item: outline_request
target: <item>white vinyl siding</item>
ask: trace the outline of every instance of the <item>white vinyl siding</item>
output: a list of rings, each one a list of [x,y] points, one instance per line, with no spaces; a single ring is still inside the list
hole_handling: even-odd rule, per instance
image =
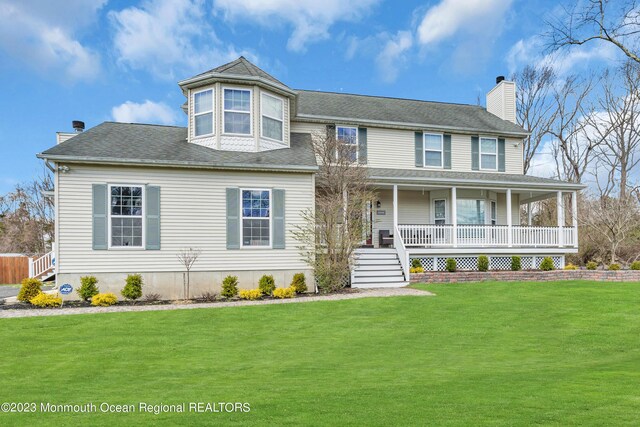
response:
[[[106,272],[178,272],[185,270],[175,255],[184,247],[200,248],[202,252],[192,271],[277,270],[294,269],[303,271],[309,268],[299,255],[298,243],[291,234],[295,226],[304,224],[300,212],[306,209],[313,209],[314,193],[313,175],[309,174],[246,171],[214,171],[187,169],[91,166],[73,165],[71,173],[59,175],[58,194],[59,241],[58,272],[86,274]],[[126,184],[135,183],[159,186],[161,191],[161,249],[152,251],[92,250],[92,183]],[[286,193],[285,213],[286,223],[286,249],[279,250],[256,248],[249,250],[226,250],[226,187],[284,189]]]

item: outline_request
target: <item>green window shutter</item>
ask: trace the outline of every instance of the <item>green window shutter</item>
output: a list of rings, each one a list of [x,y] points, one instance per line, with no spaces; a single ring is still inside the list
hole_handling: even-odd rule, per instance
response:
[[[358,128],[358,163],[363,164],[367,163],[367,128]]]
[[[336,136],[336,126],[332,124],[328,124],[330,125],[326,125],[326,129],[327,137],[328,139],[335,138]]]
[[[444,169],[451,169],[451,135],[449,135],[445,134],[443,138],[443,165]]]
[[[424,141],[423,132],[415,132],[415,167],[424,167]]]
[[[498,142],[498,169],[501,173],[505,171],[505,139],[499,137]]]
[[[145,219],[146,223],[145,248],[148,250],[158,250],[161,248],[160,237],[160,187],[147,185],[146,188]]]
[[[108,188],[106,184],[92,184],[92,248],[95,250],[104,250],[108,249],[108,223],[107,214],[107,190]]]
[[[472,136],[471,139],[471,144],[472,170],[479,170],[479,137],[477,136]]]
[[[272,249],[285,249],[285,189],[274,189],[272,192],[272,210],[271,208],[272,216]]]
[[[240,190],[237,188],[226,188],[226,243],[227,249],[240,249]]]

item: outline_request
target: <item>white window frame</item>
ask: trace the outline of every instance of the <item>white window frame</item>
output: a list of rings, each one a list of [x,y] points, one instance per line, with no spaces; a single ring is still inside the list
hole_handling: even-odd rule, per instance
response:
[[[254,135],[253,128],[253,92],[252,88],[232,86],[222,86],[222,95],[221,99],[222,107],[222,126],[224,135],[250,137]],[[229,110],[225,108],[225,91],[228,90],[236,90],[247,91],[251,94],[249,98],[250,102],[249,111],[233,110]],[[249,134],[239,133],[232,133],[226,131],[226,127],[225,114],[227,112],[236,113],[249,114],[250,130]]]
[[[107,203],[108,215],[108,250],[144,250],[146,246],[146,222],[145,218],[146,212],[145,206],[146,204],[146,185],[142,184],[117,183],[108,184]],[[111,212],[111,193],[113,187],[141,187],[142,189],[141,196],[142,194],[142,211],[140,216],[142,225],[142,237],[141,246],[112,246],[112,218],[114,217]],[[138,216],[131,216],[116,215],[115,218],[138,218]]]
[[[239,200],[240,206],[240,247],[243,249],[272,249],[273,237],[272,235],[273,231],[272,225],[273,211],[273,205],[272,190],[267,188],[240,188]],[[242,195],[243,191],[269,191],[269,245],[244,245],[244,230],[243,223],[245,218],[242,207],[243,198]],[[255,217],[246,217],[247,219],[251,219]]]
[[[498,215],[498,210],[497,201],[495,200],[490,200],[489,220],[491,225],[498,225],[497,219]],[[495,218],[493,215],[494,211],[495,213]],[[495,206],[495,211],[494,209]]]
[[[423,132],[423,149],[424,153],[423,158],[423,166],[427,168],[433,168],[442,169],[444,166],[444,134],[439,133],[427,132]],[[438,166],[426,165],[426,151],[435,152],[440,152],[440,165]],[[440,150],[427,149],[426,144],[426,135],[433,136],[440,136]]]
[[[439,197],[441,198],[436,198],[432,199],[432,214],[431,216],[432,220],[432,224],[436,225],[435,209],[435,205],[437,201],[444,201],[445,211],[444,224],[442,225],[447,225],[449,221],[448,220],[449,209],[448,206],[448,199],[444,197]],[[439,217],[438,220],[442,220]]]
[[[494,137],[484,136],[480,136],[478,146],[479,156],[479,162],[480,170],[488,170],[497,171],[499,167],[498,162],[499,162],[498,155],[498,138]],[[495,155],[495,168],[491,168],[483,167],[482,158],[483,154],[490,155]],[[491,153],[492,152],[487,152],[483,153],[482,148],[482,139],[487,140],[491,140],[495,141],[495,152]]]
[[[215,135],[215,99],[215,88],[209,88],[192,92],[193,108],[193,138],[201,138],[210,136]],[[212,91],[212,97],[211,110],[198,113],[195,112],[195,95],[207,91]],[[207,134],[197,135],[196,132],[196,117],[205,114],[209,114],[209,112],[212,116],[212,132]]]
[[[273,141],[280,142],[284,142],[284,136],[285,130],[284,126],[285,104],[284,99],[266,92],[261,92],[260,107],[260,134],[262,138]],[[278,121],[282,123],[282,139],[279,140],[265,136],[263,132],[263,118],[266,117]],[[280,101],[282,105],[282,117],[279,118],[268,115],[263,112],[263,97],[266,96]]]
[[[355,147],[355,158],[353,163],[357,163],[359,159],[359,130],[358,126],[348,125],[336,125],[335,129],[336,135],[335,135],[337,143],[341,144]],[[355,129],[355,144],[347,144],[340,142],[338,135],[338,128],[349,129]],[[336,153],[336,159],[338,156],[338,149]]]

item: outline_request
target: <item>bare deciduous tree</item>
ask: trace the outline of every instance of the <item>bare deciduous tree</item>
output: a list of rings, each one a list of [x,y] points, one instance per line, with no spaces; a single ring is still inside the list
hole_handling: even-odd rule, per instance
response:
[[[54,202],[52,197],[53,185],[52,177],[44,167],[40,174],[31,181],[27,183],[17,185],[13,191],[0,197],[0,252],[13,252],[29,254],[39,254],[49,251],[54,237]]]
[[[316,133],[312,135],[312,142],[317,160],[320,165],[320,169],[316,176],[317,189],[315,199],[315,208],[302,211],[303,223],[295,227],[294,235],[298,242],[301,255],[314,270],[319,291],[328,292],[344,287],[345,279],[349,276],[353,260],[354,250],[363,243],[365,228],[364,210],[366,203],[374,199],[375,195],[370,182],[367,169],[357,162],[356,146],[337,139],[333,128],[328,128],[327,133]]]
[[[586,2],[577,2],[572,9],[565,9],[564,14],[560,19],[548,22],[549,30],[548,35],[550,49],[557,49],[589,43],[597,41],[602,41],[613,45],[631,60],[640,64],[640,59],[638,51],[638,36],[640,32],[640,10],[637,0],[616,1],[612,2],[607,0],[590,0]]]
[[[185,299],[190,299],[190,271],[192,267],[199,257],[201,253],[201,249],[187,248],[183,248],[177,255],[179,262],[185,267],[186,273],[186,277],[183,281]]]
[[[558,178],[565,179],[571,182],[581,182],[593,158],[594,151],[601,141],[589,137],[585,130],[588,124],[584,117],[588,114],[587,99],[592,90],[594,82],[592,78],[584,79],[574,76],[569,76],[561,86],[555,89],[553,94],[556,110],[555,119],[550,127],[549,134],[553,136],[556,140],[552,147],[552,151],[556,162]]]
[[[526,175],[542,141],[548,133],[557,113],[557,106],[552,95],[552,90],[555,79],[553,68],[545,65],[538,67],[527,65],[523,70],[515,74],[512,78],[516,84],[516,117],[519,124],[531,133],[524,141],[523,160],[523,170]]]

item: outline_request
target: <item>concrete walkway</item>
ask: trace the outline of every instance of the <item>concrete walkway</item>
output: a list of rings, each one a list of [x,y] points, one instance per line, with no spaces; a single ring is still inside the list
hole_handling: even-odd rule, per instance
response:
[[[207,303],[180,303],[161,305],[122,306],[104,307],[91,307],[48,309],[32,309],[0,310],[0,318],[11,318],[66,315],[123,312],[159,311],[191,309],[213,308],[278,304],[302,303],[320,301],[344,300],[374,297],[417,296],[434,296],[429,292],[406,287],[402,288],[363,289],[352,293],[336,294],[325,296],[317,295],[292,299],[253,301],[238,301]]]

